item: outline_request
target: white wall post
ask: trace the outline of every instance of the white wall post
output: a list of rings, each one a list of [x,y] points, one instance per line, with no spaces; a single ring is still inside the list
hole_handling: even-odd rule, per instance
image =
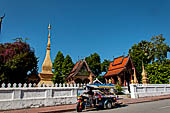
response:
[[[132,98],[138,98],[136,94],[136,84],[130,84],[131,97]]]
[[[50,88],[46,89],[45,94],[45,98],[52,98],[52,89],[51,88],[49,89]]]
[[[21,98],[21,89],[17,89],[13,90],[12,100],[20,100]]]

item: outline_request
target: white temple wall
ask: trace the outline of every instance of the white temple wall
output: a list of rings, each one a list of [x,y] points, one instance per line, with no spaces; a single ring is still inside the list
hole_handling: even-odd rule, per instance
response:
[[[11,85],[7,84],[10,86],[5,87],[4,83],[0,89],[0,110],[19,109],[24,108],[28,108],[46,106],[52,106],[66,104],[72,104],[76,103],[77,99],[77,90],[80,89],[79,85],[73,84],[75,85],[68,85],[68,86],[60,84],[61,85],[55,85],[59,87],[55,87],[33,87],[26,87],[26,84],[25,87],[20,87],[23,85],[21,85],[18,87],[17,88],[14,84],[15,87],[11,87]]]
[[[131,98],[135,98],[148,97],[156,96],[169,95],[170,93],[170,84],[131,84],[130,87],[131,94]]]

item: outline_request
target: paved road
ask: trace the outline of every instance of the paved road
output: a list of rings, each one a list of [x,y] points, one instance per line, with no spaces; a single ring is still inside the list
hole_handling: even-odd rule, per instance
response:
[[[96,111],[98,110],[90,110],[82,112],[84,113],[170,113],[170,99],[165,99],[167,100],[162,100],[150,102],[141,103],[135,104],[131,104],[117,108],[115,108],[107,110],[102,110]],[[77,113],[74,111],[72,112],[66,112],[69,113]]]

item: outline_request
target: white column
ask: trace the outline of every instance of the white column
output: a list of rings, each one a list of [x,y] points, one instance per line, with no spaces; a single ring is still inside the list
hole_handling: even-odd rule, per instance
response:
[[[132,98],[138,98],[137,94],[136,93],[136,84],[130,84],[131,97]]]

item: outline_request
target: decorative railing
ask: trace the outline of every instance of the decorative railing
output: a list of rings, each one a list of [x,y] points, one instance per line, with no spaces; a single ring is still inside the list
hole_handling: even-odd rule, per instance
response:
[[[57,84],[59,83],[53,84],[41,84],[43,85],[39,84],[32,83],[34,84],[30,83],[27,83],[29,84],[25,83],[24,84],[18,83],[19,84],[13,83],[15,84],[7,83],[9,84],[2,83],[0,86],[0,88],[35,88],[40,87],[38,88],[43,87],[81,87],[86,85],[88,84],[68,84],[62,83],[64,84],[61,83]]]
[[[137,98],[144,97],[155,96],[166,95],[170,94],[170,84],[131,84],[130,87],[131,94],[131,98]]]

